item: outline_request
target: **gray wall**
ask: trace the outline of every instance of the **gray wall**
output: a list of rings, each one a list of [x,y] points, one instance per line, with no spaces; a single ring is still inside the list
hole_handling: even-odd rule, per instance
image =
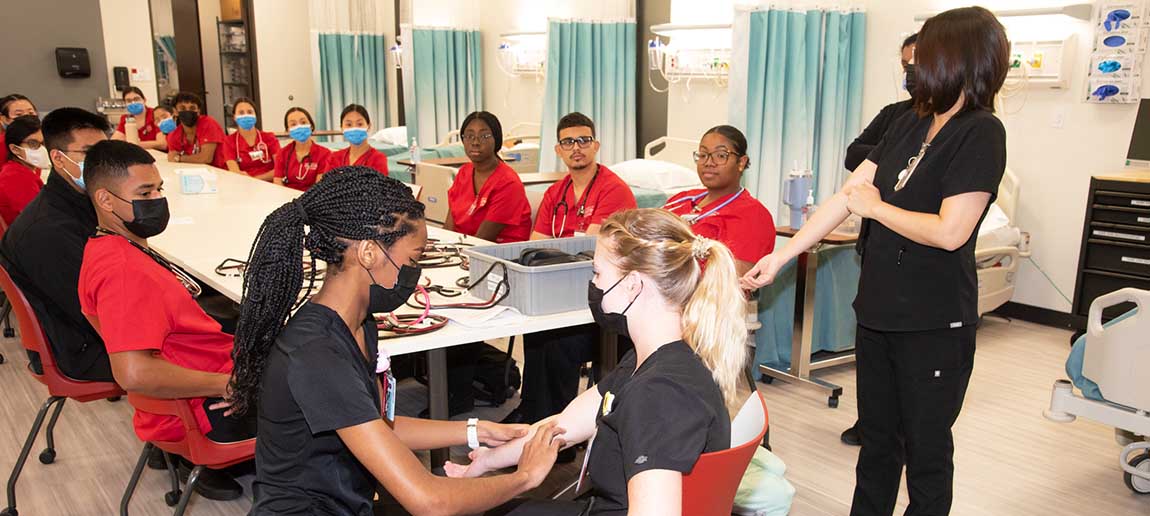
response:
[[[75,106],[93,110],[97,96],[108,96],[109,86],[99,4],[98,0],[0,0],[0,16],[3,20],[0,37],[0,96],[12,93],[21,93],[31,98],[42,115],[55,108],[65,106]],[[88,49],[92,74],[90,78],[64,79],[58,75],[54,51],[55,47],[79,47]]]
[[[670,22],[671,14],[671,0],[636,0],[637,24],[637,74],[636,83],[638,103],[636,136],[638,157],[642,157],[643,148],[652,141],[668,134],[668,94],[657,92],[650,88],[647,81],[649,66],[648,41],[652,37],[649,26]],[[663,81],[660,77],[656,81]]]

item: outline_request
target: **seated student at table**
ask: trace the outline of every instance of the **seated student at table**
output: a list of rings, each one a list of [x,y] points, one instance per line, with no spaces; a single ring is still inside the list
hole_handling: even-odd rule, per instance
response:
[[[691,472],[700,455],[730,448],[731,426],[728,407],[738,406],[737,385],[743,374],[746,332],[744,303],[730,252],[720,242],[695,235],[683,220],[661,209],[641,209],[614,214],[601,227],[595,252],[593,278],[587,287],[590,311],[601,326],[631,337],[636,347],[596,387],[587,389],[551,420],[566,430],[564,440],[570,445],[595,437],[586,464],[591,490],[574,501],[513,502],[519,507],[500,514],[527,515],[638,514],[681,515],[683,475]],[[475,450],[467,467],[448,463],[444,467],[450,477],[472,477],[513,464],[519,460],[524,437],[497,448]]]
[[[261,180],[271,182],[274,176],[275,158],[280,149],[279,140],[269,131],[262,131],[257,128],[257,115],[254,102],[246,98],[240,98],[233,101],[233,117],[238,128],[236,132],[226,137],[224,144],[227,167],[231,172],[245,173],[250,176]]]
[[[387,352],[380,348],[374,314],[388,313],[400,307],[412,294],[422,273],[416,264],[428,240],[423,206],[403,184],[362,166],[337,168],[295,200],[270,213],[259,230],[245,275],[245,289],[261,296],[245,296],[236,339],[235,366],[230,390],[235,411],[259,416],[253,515],[314,514],[372,514],[373,498],[379,483],[413,514],[472,514],[488,509],[539,485],[552,465],[562,439],[551,439],[562,432],[552,426],[527,449],[516,473],[464,481],[433,476],[411,451],[482,442],[497,445],[526,434],[527,427],[472,421],[436,421],[394,416],[396,389]],[[317,293],[293,313],[304,280],[304,249],[315,259],[327,262],[326,277]]]
[[[700,180],[705,188],[683,192],[674,196],[663,207],[681,217],[688,223],[695,234],[720,241],[729,248],[736,260],[736,271],[740,277],[752,268],[757,261],[773,250],[776,237],[774,222],[770,212],[741,185],[741,177],[751,161],[746,154],[747,140],[740,130],[728,125],[719,125],[705,132],[694,155]]]
[[[174,116],[173,109],[164,105],[157,105],[153,110],[153,115],[158,131],[157,142],[161,145],[155,149],[167,153],[167,136],[173,132],[177,127],[177,122]]]
[[[189,92],[179,92],[173,100],[179,127],[167,135],[168,157],[169,162],[208,164],[221,169],[227,169],[226,154],[224,147],[225,134],[219,123],[208,115],[202,114],[203,104],[199,96]]]
[[[197,304],[198,284],[180,269],[149,248],[148,239],[164,232],[170,217],[162,179],[151,154],[134,144],[110,140],[94,144],[87,153],[83,175],[89,198],[95,208],[98,224],[85,247],[78,288],[81,311],[102,337],[110,359],[114,379],[127,391],[161,399],[186,399],[201,430],[213,441],[227,443],[254,438],[255,419],[226,416],[233,338],[221,331],[221,326]],[[144,441],[179,440],[185,433],[178,417],[150,414],[136,409],[133,422],[137,436]],[[242,495],[242,487],[223,471],[204,470],[197,492],[216,501],[234,499]]]
[[[27,298],[40,322],[59,368],[68,378],[91,381],[113,381],[111,368],[103,342],[81,312],[77,294],[79,274],[85,245],[97,224],[95,213],[83,187],[81,163],[85,163],[87,150],[94,144],[106,139],[111,127],[106,117],[77,108],[66,107],[53,110],[43,120],[42,133],[53,167],[45,186],[7,230],[0,245],[0,262]],[[33,371],[42,371],[39,353],[28,352]]]
[[[121,116],[112,138],[118,140],[125,140],[132,141],[146,149],[163,150],[167,148],[166,135],[159,130],[155,116],[154,109],[146,106],[146,99],[142,91],[137,87],[131,86],[123,90],[122,97],[126,104],[127,114]],[[128,128],[127,122],[130,118],[134,122],[136,134],[134,140],[128,138],[127,132]]]
[[[9,124],[5,136],[5,145],[11,158],[0,167],[0,217],[7,226],[11,225],[23,209],[40,191],[44,184],[41,178],[41,171],[51,166],[48,151],[45,147],[39,117],[28,115],[16,119]]]
[[[305,191],[315,184],[317,177],[325,171],[331,153],[329,149],[316,143],[312,135],[315,125],[313,118],[305,108],[293,107],[288,109],[284,116],[284,125],[291,139],[280,151],[275,159],[274,183],[298,190]]]
[[[371,127],[370,117],[365,107],[356,104],[352,104],[344,108],[340,118],[344,139],[349,143],[349,147],[333,152],[329,158],[327,165],[328,170],[346,166],[364,166],[372,169],[384,175],[388,175],[388,165],[387,156],[370,145],[367,140]],[[322,180],[322,171],[319,176]]]
[[[30,115],[36,115],[37,111],[35,107],[29,99],[23,95],[14,93],[0,98],[0,141],[4,140],[4,133],[13,120],[21,116]],[[0,164],[8,160],[8,150],[5,145],[0,151]]]
[[[470,162],[460,168],[448,193],[450,209],[444,228],[497,243],[518,242],[528,240],[531,230],[531,208],[523,185],[517,173],[498,157],[498,151],[502,146],[502,129],[498,117],[488,112],[472,112],[463,122],[460,132]]]

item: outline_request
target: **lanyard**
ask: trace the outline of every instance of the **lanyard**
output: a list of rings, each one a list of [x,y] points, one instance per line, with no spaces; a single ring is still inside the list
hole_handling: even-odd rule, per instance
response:
[[[688,214],[681,216],[685,221],[692,225],[703,219],[715,214],[741,196],[745,192],[745,188],[740,188],[740,190],[721,203],[717,206],[697,216]],[[687,202],[693,203],[705,197],[708,192],[704,192],[693,196],[689,196],[664,207],[669,210],[674,207],[681,205]]]
[[[252,159],[250,153],[254,149],[256,151],[261,153],[261,157],[258,161],[265,163],[269,162],[268,150],[266,145],[262,140],[258,132],[257,131],[256,144],[253,146],[248,146],[248,159],[252,161],[257,161]],[[239,160],[240,154],[241,156],[240,147],[241,136],[239,131],[235,131],[236,141],[235,147],[237,160]],[[247,143],[245,139],[244,143]]]
[[[553,210],[553,214],[551,222],[552,230],[552,237],[559,238],[565,230],[570,207],[566,201],[566,194],[573,186],[573,178],[569,175],[566,183],[559,197],[559,201]],[[599,173],[599,169],[597,168],[583,195],[577,211],[577,217],[583,217],[585,213],[585,208],[591,192]],[[559,208],[563,206],[564,212],[563,221],[557,233],[554,222],[558,216]]]

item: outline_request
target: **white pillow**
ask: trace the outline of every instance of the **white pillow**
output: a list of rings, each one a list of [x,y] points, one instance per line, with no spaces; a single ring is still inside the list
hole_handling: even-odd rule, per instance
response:
[[[702,187],[696,171],[671,162],[649,159],[636,159],[623,162],[609,167],[630,186],[660,191],[696,187]]]
[[[405,126],[401,126],[397,127],[391,127],[382,129],[373,135],[370,139],[392,145],[407,146],[407,131]]]

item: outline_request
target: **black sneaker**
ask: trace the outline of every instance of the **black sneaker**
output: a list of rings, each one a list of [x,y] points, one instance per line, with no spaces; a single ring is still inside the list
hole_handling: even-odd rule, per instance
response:
[[[199,475],[195,489],[196,493],[208,499],[218,501],[229,501],[238,499],[243,493],[243,488],[231,475],[223,471],[204,468]],[[181,460],[178,469],[179,475],[182,482],[186,482],[192,468],[189,462]]]
[[[856,446],[861,446],[861,439],[857,421],[853,426],[844,431],[841,435],[841,441],[847,445]]]

